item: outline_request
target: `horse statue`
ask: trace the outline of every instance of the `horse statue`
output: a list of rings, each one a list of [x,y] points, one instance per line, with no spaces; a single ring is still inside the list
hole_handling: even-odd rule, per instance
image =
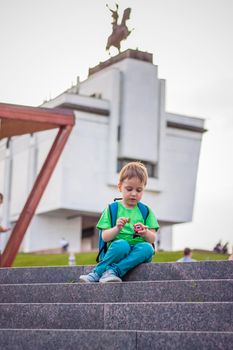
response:
[[[118,11],[118,4],[116,4],[116,10],[114,10],[110,9],[108,5],[106,5],[110,11],[111,11],[113,20],[111,24],[112,24],[112,32],[107,41],[106,50],[109,51],[110,47],[113,46],[117,48],[120,54],[120,51],[121,41],[126,39],[130,34],[132,30],[130,32],[126,25],[126,21],[130,19],[131,8],[126,8],[124,11],[122,19],[120,24],[118,24],[118,20],[119,16]]]

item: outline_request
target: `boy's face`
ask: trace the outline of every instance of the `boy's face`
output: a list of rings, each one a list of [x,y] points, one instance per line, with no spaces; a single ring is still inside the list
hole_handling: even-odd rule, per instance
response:
[[[128,208],[133,208],[141,200],[145,186],[137,177],[134,177],[130,179],[126,178],[122,183],[119,183],[118,187],[120,192],[122,192],[123,201],[122,199],[122,201],[124,206]]]

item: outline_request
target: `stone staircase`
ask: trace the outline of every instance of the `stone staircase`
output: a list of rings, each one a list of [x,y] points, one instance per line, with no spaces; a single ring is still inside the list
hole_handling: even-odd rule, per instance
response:
[[[146,264],[137,267],[126,276],[124,283],[92,284],[71,283],[78,280],[79,275],[90,271],[92,266],[15,268],[0,268],[0,349],[4,350],[79,349],[118,349],[122,350],[141,349],[182,349],[186,350],[215,349],[233,349],[233,261],[207,261],[206,262]]]

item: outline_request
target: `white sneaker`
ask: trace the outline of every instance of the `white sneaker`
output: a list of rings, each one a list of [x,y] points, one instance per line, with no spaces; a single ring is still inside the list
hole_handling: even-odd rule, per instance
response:
[[[94,272],[90,272],[89,274],[85,275],[81,275],[79,278],[80,282],[89,283],[95,282],[99,282],[100,277],[99,276],[98,274]]]
[[[119,278],[113,270],[108,270],[106,271],[105,271],[99,281],[100,283],[115,282],[122,282],[121,278]]]

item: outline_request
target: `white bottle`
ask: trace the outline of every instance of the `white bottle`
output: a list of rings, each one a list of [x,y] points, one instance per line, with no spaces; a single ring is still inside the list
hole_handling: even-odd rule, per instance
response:
[[[75,256],[73,252],[71,252],[69,256],[69,266],[72,266],[76,265]]]

